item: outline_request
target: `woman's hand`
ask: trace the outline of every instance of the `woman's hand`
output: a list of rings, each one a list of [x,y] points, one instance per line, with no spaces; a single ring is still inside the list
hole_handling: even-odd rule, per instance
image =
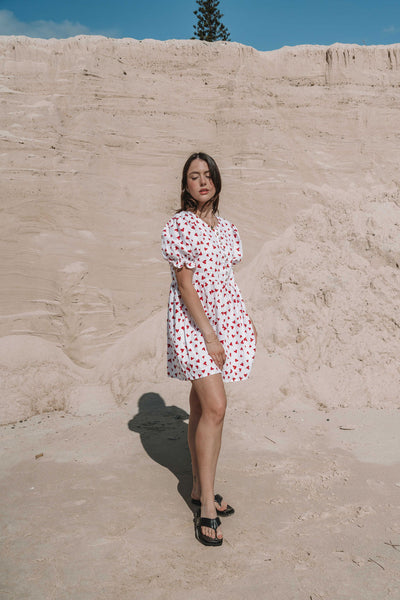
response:
[[[248,317],[250,318],[250,320],[253,330],[255,338],[255,342],[257,345],[257,331],[253,321],[251,318],[252,317]]]
[[[222,370],[226,359],[225,352],[222,343],[218,339],[216,335],[215,338],[209,341],[205,340],[206,348],[209,354],[219,369]]]

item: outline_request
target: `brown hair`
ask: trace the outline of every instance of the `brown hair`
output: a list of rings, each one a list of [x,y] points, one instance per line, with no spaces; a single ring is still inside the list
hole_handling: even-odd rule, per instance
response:
[[[219,169],[214,159],[206,153],[200,152],[192,154],[187,160],[183,168],[181,186],[181,208],[176,212],[186,211],[195,212],[198,207],[198,203],[189,193],[187,189],[187,176],[191,163],[196,159],[204,160],[207,164],[209,169],[211,179],[213,182],[216,191],[212,199],[207,202],[212,204],[212,213],[215,214],[218,210],[219,200],[219,196],[221,189],[221,177]]]

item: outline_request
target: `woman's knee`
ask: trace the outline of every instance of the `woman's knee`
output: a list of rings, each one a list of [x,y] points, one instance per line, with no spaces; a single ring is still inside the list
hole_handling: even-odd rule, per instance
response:
[[[203,414],[206,419],[212,420],[214,424],[219,425],[224,420],[226,409],[226,400],[218,398],[211,401],[207,402],[206,406],[203,406]]]
[[[202,416],[216,424],[220,424],[224,420],[227,402],[226,396],[221,376],[213,375],[203,379],[197,380],[193,382],[193,390],[198,398],[201,409]]]

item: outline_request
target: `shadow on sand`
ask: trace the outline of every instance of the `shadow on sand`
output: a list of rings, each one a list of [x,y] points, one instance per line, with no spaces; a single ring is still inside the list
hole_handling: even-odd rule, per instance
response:
[[[191,510],[193,510],[190,500],[190,496],[192,485],[191,460],[187,440],[187,434],[188,426],[185,422],[189,416],[184,410],[175,406],[166,406],[162,397],[156,393],[149,392],[142,395],[138,402],[138,412],[128,423],[128,428],[139,434],[144,449],[153,460],[171,471],[178,481],[177,487],[178,491]]]

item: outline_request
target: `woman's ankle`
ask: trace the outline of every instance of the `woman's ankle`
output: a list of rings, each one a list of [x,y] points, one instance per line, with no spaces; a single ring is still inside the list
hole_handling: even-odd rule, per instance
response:
[[[193,475],[192,488],[191,497],[196,499],[200,499],[201,495],[201,491],[200,484],[198,477],[195,475]]]
[[[215,506],[214,496],[212,492],[211,494],[202,494],[200,495],[200,499],[202,506],[210,508]]]

